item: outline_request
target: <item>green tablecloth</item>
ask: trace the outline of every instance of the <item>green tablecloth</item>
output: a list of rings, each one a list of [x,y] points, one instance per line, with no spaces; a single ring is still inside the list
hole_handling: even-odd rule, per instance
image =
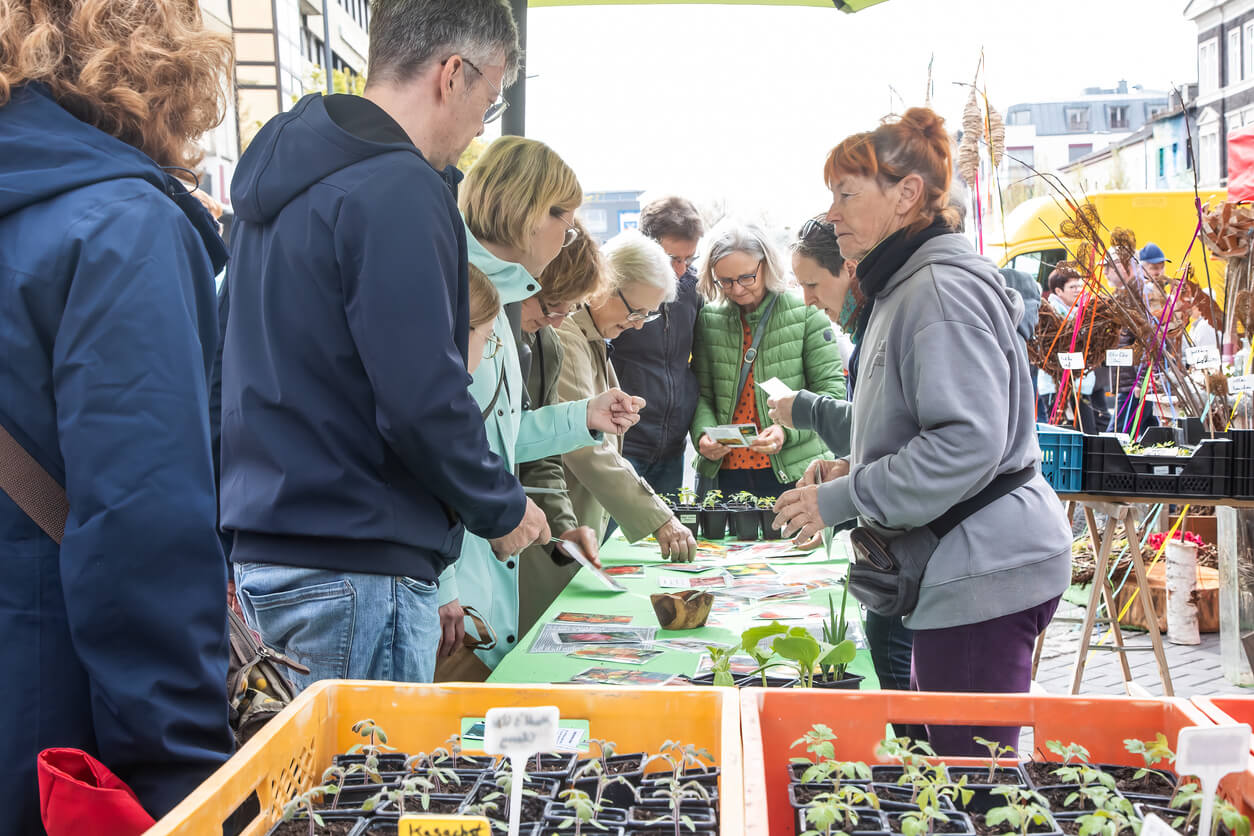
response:
[[[695,674],[703,653],[656,648],[665,652],[642,665],[590,661],[557,653],[529,653],[533,642],[546,623],[553,621],[560,612],[570,612],[632,616],[631,626],[659,626],[648,597],[653,592],[678,590],[659,587],[657,579],[664,574],[679,577],[705,577],[668,572],[654,542],[631,545],[617,535],[600,548],[603,565],[643,564],[646,576],[616,578],[629,591],[620,593],[607,588],[585,569],[579,572],[514,650],[503,659],[488,681],[494,683],[560,683],[591,667],[656,671],[687,675]],[[748,627],[770,623],[753,615],[772,604],[760,604],[734,612],[713,614],[711,618],[720,620],[720,625],[685,631],[658,631],[656,638],[691,638],[738,645],[740,633]],[[782,573],[805,567],[847,567],[848,539],[839,537],[833,545],[831,561],[821,548],[804,559],[773,559],[765,561]],[[848,672],[865,676],[862,688],[878,688],[868,650],[861,646]],[[839,604],[842,587],[838,584],[810,591],[808,602],[827,610],[829,594]],[[852,596],[847,606],[846,618],[861,625],[861,612]],[[820,622],[785,621],[786,625],[802,625],[820,633]],[[806,598],[774,603],[774,607],[806,603]]]

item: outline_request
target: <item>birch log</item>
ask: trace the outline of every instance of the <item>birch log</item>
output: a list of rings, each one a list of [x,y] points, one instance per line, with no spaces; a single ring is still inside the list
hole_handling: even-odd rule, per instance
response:
[[[1168,630],[1167,637],[1171,643],[1184,645],[1200,645],[1197,607],[1194,599],[1197,580],[1197,545],[1172,539],[1168,541],[1166,552],[1167,619]]]

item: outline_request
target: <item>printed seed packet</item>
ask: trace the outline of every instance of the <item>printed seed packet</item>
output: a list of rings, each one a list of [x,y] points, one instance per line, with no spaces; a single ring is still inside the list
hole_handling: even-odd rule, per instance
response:
[[[694,576],[684,577],[663,576],[658,579],[658,585],[662,588],[698,589],[721,588],[727,586],[727,580],[722,574],[698,577]]]
[[[642,577],[645,575],[644,566],[640,564],[623,564],[621,565],[607,565],[603,567],[604,574],[613,577]]]
[[[570,612],[562,612],[556,616],[555,621],[562,622],[589,624],[603,624],[626,625],[632,622],[632,616]]]
[[[599,684],[621,686],[659,686],[668,684],[677,677],[674,674],[650,671],[613,669],[601,667],[593,667],[573,676],[569,681],[573,683],[590,684]]]
[[[627,646],[589,646],[576,649],[567,655],[573,658],[614,663],[639,665],[645,663],[662,654],[660,650],[647,650],[643,648]]]
[[[804,604],[783,604],[769,607],[754,615],[754,619],[770,621],[794,621],[799,620],[818,621],[828,616],[828,612],[824,609]]]
[[[558,641],[564,645],[592,645],[615,644],[640,644],[640,637],[637,632],[608,630],[597,632],[593,631],[581,632],[564,632],[556,634]]]
[[[760,562],[754,562],[736,565],[727,565],[723,570],[734,579],[757,578],[767,577],[776,578],[778,573],[766,563]]]

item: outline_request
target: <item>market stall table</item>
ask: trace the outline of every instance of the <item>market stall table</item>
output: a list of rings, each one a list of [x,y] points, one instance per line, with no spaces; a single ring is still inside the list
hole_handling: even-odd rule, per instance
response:
[[[649,597],[652,593],[678,591],[660,586],[662,577],[700,578],[719,573],[716,568],[696,575],[672,570],[689,564],[671,564],[661,559],[656,542],[630,544],[616,535],[601,547],[600,557],[606,567],[641,564],[644,575],[615,577],[628,591],[620,593],[604,587],[586,568],[580,571],[522,640],[499,664],[488,681],[492,683],[561,683],[592,667],[658,672],[687,676],[696,675],[704,650],[687,651],[657,646],[663,653],[639,665],[594,661],[561,653],[529,653],[545,626],[564,612],[631,617],[630,627],[659,627]],[[805,598],[740,606],[735,612],[716,610],[710,617],[716,624],[693,630],[669,631],[658,629],[655,640],[679,639],[737,645],[742,631],[752,626],[769,624],[771,620],[754,617],[766,611],[796,612],[798,604],[828,613],[828,596],[832,595],[838,612],[843,585],[833,577],[844,575],[848,552],[847,539],[839,538],[832,545],[832,560],[821,548],[801,558],[752,558],[753,562],[765,562],[783,578],[796,581],[810,576],[832,585],[810,590]],[[858,650],[855,661],[848,666],[848,673],[864,676],[863,689],[878,687],[865,642],[860,607],[850,596],[845,617],[854,627]],[[789,626],[804,626],[821,638],[821,618],[780,621]],[[723,567],[752,559],[731,554],[716,563]],[[730,539],[719,542],[726,546],[752,545]],[[714,563],[699,554],[697,564]],[[608,630],[616,625],[596,625]]]

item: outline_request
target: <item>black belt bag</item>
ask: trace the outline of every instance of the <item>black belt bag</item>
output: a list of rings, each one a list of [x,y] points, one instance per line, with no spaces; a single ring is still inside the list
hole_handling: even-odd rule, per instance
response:
[[[849,591],[861,602],[874,612],[887,617],[898,617],[910,614],[916,607],[922,578],[927,565],[941,539],[965,520],[986,506],[1030,481],[1037,472],[1035,465],[1018,471],[1000,475],[975,496],[960,503],[926,526],[913,529],[890,539],[868,526],[859,526],[851,531],[853,558],[849,572]]]

